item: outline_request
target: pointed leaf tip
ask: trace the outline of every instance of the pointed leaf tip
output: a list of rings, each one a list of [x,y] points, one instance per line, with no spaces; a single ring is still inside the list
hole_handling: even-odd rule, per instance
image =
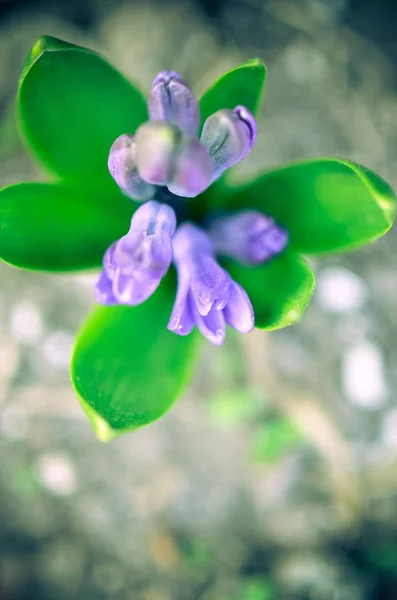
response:
[[[70,181],[93,185],[100,189],[116,187],[107,170],[107,159],[111,145],[118,136],[124,133],[133,133],[147,117],[146,101],[140,92],[101,56],[92,51],[49,36],[42,36],[34,45],[28,57],[20,79],[17,100],[17,113],[21,133],[35,155],[51,172]]]
[[[255,58],[247,61],[225,73],[208,88],[199,101],[202,125],[209,116],[221,109],[233,109],[237,106],[241,105],[247,107],[256,117],[261,107],[266,79],[266,68],[263,62],[259,58]]]
[[[277,223],[287,229],[289,236],[289,248],[294,251],[309,254],[338,252],[352,250],[364,245],[384,235],[392,226],[396,212],[396,196],[390,186],[378,175],[365,167],[349,161],[335,158],[323,158],[299,162],[267,172],[255,180],[232,190],[228,199],[229,206],[236,209],[247,208],[256,209],[275,219]]]
[[[167,325],[174,297],[173,273],[170,273],[150,299],[138,306],[96,307],[83,325],[78,335],[73,353],[71,367],[71,377],[78,399],[89,418],[99,439],[106,441],[155,421],[168,411],[183,391],[193,369],[197,339],[195,335],[180,337],[167,330]]]

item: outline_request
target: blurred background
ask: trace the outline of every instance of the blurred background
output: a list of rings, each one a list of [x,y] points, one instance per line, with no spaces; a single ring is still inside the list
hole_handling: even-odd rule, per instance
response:
[[[98,443],[70,388],[68,365],[74,334],[92,301],[93,274],[55,277],[24,272],[0,263],[0,600],[395,600],[397,596],[397,307],[396,233],[392,231],[386,238],[359,252],[314,262],[318,283],[314,299],[302,323],[280,332],[234,336],[231,332],[223,351],[205,344],[195,378],[182,400],[160,422],[105,445]],[[168,67],[179,71],[201,91],[226,69],[257,55],[269,66],[266,99],[257,145],[243,165],[242,175],[292,159],[331,154],[362,162],[397,187],[397,4],[384,0],[128,0],[0,0],[0,186],[43,176],[29,158],[18,137],[14,117],[14,100],[18,78],[30,47],[41,34],[50,34],[97,49],[146,89],[157,72]]]

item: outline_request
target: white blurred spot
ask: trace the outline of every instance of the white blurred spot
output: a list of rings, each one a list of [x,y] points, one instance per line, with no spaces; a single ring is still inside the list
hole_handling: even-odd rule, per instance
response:
[[[387,446],[393,448],[397,448],[397,409],[394,409],[386,414],[383,422],[381,434],[382,442]]]
[[[358,276],[354,273],[342,267],[330,267],[322,271],[319,275],[317,281],[317,299],[324,309],[330,312],[345,312],[359,309],[366,299],[368,291],[365,282]]]
[[[72,334],[66,331],[60,330],[52,333],[45,338],[43,345],[43,353],[47,361],[58,368],[66,368],[68,367],[71,355],[74,338]]]
[[[35,471],[40,482],[51,492],[57,495],[64,496],[70,495],[75,491],[77,484],[76,472],[74,466],[68,457],[61,453],[47,453],[39,457],[35,466]]]
[[[37,307],[33,303],[27,302],[21,302],[15,306],[12,312],[10,325],[12,333],[15,339],[22,344],[33,345],[41,338],[43,331],[43,324],[41,315]]]
[[[378,347],[368,342],[364,342],[347,350],[343,355],[342,370],[342,383],[345,393],[352,403],[364,408],[375,409],[383,405],[384,398],[387,388],[384,378],[382,353]]]

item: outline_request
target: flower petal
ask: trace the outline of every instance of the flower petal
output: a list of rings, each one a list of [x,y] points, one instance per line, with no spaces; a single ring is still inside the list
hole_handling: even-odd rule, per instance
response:
[[[117,305],[118,301],[113,292],[113,284],[111,279],[110,279],[105,271],[102,271],[100,276],[96,284],[95,289],[95,300],[100,304],[110,306]]]
[[[111,246],[105,254],[103,263],[105,272],[108,278],[112,280],[112,293],[119,303],[134,306],[143,302],[155,291],[170,266],[172,258],[172,244],[171,239],[176,227],[176,215],[171,207],[154,201],[150,201],[140,206],[133,216],[130,229],[126,235]],[[100,302],[101,294],[99,289],[97,296]]]
[[[109,171],[113,178],[124,193],[133,199],[142,201],[146,201],[153,198],[155,194],[155,187],[142,179],[138,173],[136,162],[136,147],[135,136],[127,134],[123,134],[116,139],[110,150],[108,161],[108,165]]]
[[[192,293],[199,313],[204,316],[208,314],[213,306],[220,309],[226,305],[228,297],[228,291],[231,279],[228,274],[216,261],[212,253],[212,246],[207,234],[197,226],[190,223],[183,223],[177,230],[173,238],[174,259],[177,267],[185,269],[188,274]]]
[[[177,149],[181,139],[181,135],[176,128],[160,121],[155,122],[151,121],[143,124],[138,130],[136,134],[136,161],[139,174],[146,182],[157,185],[166,185],[175,169],[175,164]]]
[[[240,285],[233,281],[232,282],[229,291],[229,299],[227,304],[223,311],[224,316],[227,324],[236,330],[241,333],[246,333],[251,332],[255,325],[254,311],[248,296],[245,291]]]
[[[255,139],[256,131],[255,121],[253,116],[248,110],[240,106],[233,110],[227,109],[222,109],[210,116],[205,122],[201,136],[201,142],[208,150],[212,159],[213,169],[213,180],[217,179],[225,170],[233,166],[245,157],[251,149]]]
[[[178,148],[175,163],[174,172],[167,187],[175,195],[192,198],[203,192],[211,184],[213,175],[213,167],[211,158],[206,148],[196,139],[187,139],[182,142]]]
[[[177,269],[178,279],[177,294],[169,322],[167,327],[171,331],[180,335],[188,335],[194,327],[194,318],[191,310],[190,287],[190,278],[187,269],[181,264]]]
[[[218,310],[214,307],[205,315],[200,314],[194,301],[191,303],[192,311],[194,316],[195,324],[204,337],[214,345],[219,346],[223,345],[226,333],[226,322],[222,310]]]
[[[149,109],[150,119],[154,121],[165,121],[172,125],[176,125],[184,134],[190,137],[196,137],[199,121],[199,111],[197,102],[192,92],[187,84],[181,76],[174,71],[163,71],[157,75],[152,84],[152,90],[149,96],[148,105]]]
[[[209,229],[209,234],[215,250],[219,254],[234,258],[243,264],[252,265],[257,265],[269,260],[284,250],[287,244],[288,235],[285,230],[277,226],[273,219],[255,211],[240,211],[230,216],[220,217],[213,221]]]

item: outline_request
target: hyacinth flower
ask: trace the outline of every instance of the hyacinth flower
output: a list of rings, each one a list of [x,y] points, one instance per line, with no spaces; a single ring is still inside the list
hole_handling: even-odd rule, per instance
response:
[[[241,258],[251,264],[259,264],[271,259],[283,251],[287,243],[287,233],[270,219],[258,212],[249,211],[217,218],[210,227],[204,222],[201,227],[187,220],[187,199],[199,196],[228,169],[243,159],[251,149],[256,137],[256,124],[252,113],[244,106],[217,111],[206,119],[198,140],[199,107],[191,90],[179,73],[166,70],[155,77],[148,101],[149,121],[142,124],[134,134],[124,134],[117,138],[110,149],[108,164],[110,173],[121,190],[133,200],[143,204],[134,213],[128,233],[110,247],[105,254],[101,273],[95,290],[97,302],[110,306],[117,304],[135,306],[146,300],[156,290],[174,258],[178,280],[175,304],[167,328],[180,336],[190,335],[195,326],[213,345],[223,345],[227,325],[243,333],[251,331],[255,324],[253,307],[243,288],[218,264],[215,254],[217,248],[223,255]]]
[[[17,116],[20,132],[31,151],[53,176],[49,182],[27,182],[9,186],[0,191],[0,258],[16,267],[58,273],[98,268],[94,307],[77,335],[71,363],[71,378],[75,391],[100,440],[107,440],[158,419],[169,409],[182,392],[192,374],[200,339],[220,345],[229,325],[244,334],[254,326],[270,331],[291,325],[301,318],[314,291],[314,275],[304,256],[353,250],[378,238],[390,229],[395,215],[395,195],[386,182],[369,169],[344,159],[330,158],[306,159],[265,172],[248,181],[238,182],[231,167],[246,156],[255,140],[255,122],[264,89],[266,70],[261,60],[250,60],[223,75],[196,101],[184,79],[172,71],[158,75],[147,98],[104,59],[94,52],[51,37],[42,37],[32,47],[21,76],[17,97]]]

